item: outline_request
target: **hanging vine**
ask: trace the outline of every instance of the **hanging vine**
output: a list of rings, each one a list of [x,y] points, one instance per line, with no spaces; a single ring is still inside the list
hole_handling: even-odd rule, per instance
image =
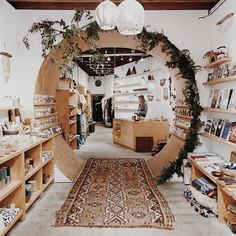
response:
[[[146,28],[144,28],[141,34],[134,37],[139,41],[141,50],[147,53],[159,45],[163,52],[170,56],[170,59],[166,62],[166,66],[173,69],[178,68],[179,72],[178,76],[185,80],[185,87],[183,91],[186,103],[189,107],[193,118],[191,122],[190,130],[187,134],[186,141],[179,153],[178,159],[170,163],[168,167],[162,170],[161,174],[156,181],[160,184],[164,182],[172,177],[176,172],[178,176],[183,176],[181,169],[183,163],[183,159],[186,159],[188,152],[192,152],[200,144],[198,136],[198,133],[201,127],[200,115],[202,111],[195,75],[200,68],[201,67],[196,66],[193,60],[191,58],[188,49],[180,50],[172,43],[168,39],[163,33],[153,32],[148,32]],[[61,67],[65,70],[73,71],[67,62],[81,56],[82,51],[75,38],[81,38],[87,43],[94,52],[94,57],[99,59],[101,55],[97,55],[97,44],[99,40],[99,33],[100,29],[97,24],[98,23],[92,21],[92,17],[89,11],[77,10],[71,22],[68,26],[64,20],[54,21],[45,20],[39,23],[34,23],[23,40],[25,45],[29,50],[29,44],[28,35],[34,33],[41,33],[42,55],[45,58],[49,51],[54,48],[61,49],[61,44],[57,44],[58,39],[63,39],[66,45],[63,49],[63,58],[65,62]],[[84,17],[91,22],[81,28],[80,25],[83,16]],[[54,58],[50,62],[55,63]]]

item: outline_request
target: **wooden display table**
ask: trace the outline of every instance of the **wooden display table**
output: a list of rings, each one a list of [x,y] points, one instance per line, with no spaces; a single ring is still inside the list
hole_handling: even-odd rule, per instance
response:
[[[129,119],[114,119],[113,122],[113,142],[120,145],[136,150],[137,149],[136,144],[136,138],[149,137],[153,137],[153,144],[156,144],[158,139],[167,139],[168,135],[168,121],[162,121],[144,120],[136,121]]]

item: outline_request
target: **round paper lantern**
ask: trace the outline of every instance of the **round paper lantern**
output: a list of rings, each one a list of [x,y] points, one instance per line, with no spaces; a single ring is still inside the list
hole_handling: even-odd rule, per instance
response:
[[[140,3],[135,0],[125,0],[119,4],[118,8],[119,14],[117,22],[117,27],[120,34],[127,35],[134,35],[138,34],[142,32],[144,26],[145,16],[145,12],[143,7]]]
[[[114,3],[109,0],[106,0],[104,1],[98,5],[95,11],[95,14],[96,20],[100,28],[104,30],[111,30],[115,28],[117,24],[118,11],[117,7]]]

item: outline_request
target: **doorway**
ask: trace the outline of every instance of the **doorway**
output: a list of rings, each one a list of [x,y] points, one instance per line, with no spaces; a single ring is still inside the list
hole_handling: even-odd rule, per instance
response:
[[[104,97],[104,95],[93,95],[92,97],[92,101],[93,117],[93,121],[100,122],[104,121],[103,120],[103,115],[102,104],[102,100]]]

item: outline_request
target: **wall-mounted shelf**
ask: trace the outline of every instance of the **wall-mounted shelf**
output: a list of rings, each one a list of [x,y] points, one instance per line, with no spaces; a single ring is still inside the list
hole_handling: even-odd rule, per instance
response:
[[[219,109],[206,107],[205,109],[204,107],[204,112],[212,112],[225,113],[232,114],[236,114],[236,110],[223,109]]]
[[[231,81],[236,81],[236,74],[235,76],[231,76],[219,79],[215,79],[207,82],[204,82],[203,85],[207,85],[209,86],[222,83],[233,82]]]
[[[231,147],[236,148],[236,144],[228,141],[224,139],[218,137],[214,135],[207,133],[203,133],[199,135],[201,135],[201,136],[213,141],[220,143],[221,143],[231,146]]]
[[[35,117],[35,119],[41,119],[51,117],[57,115],[56,111],[55,113],[50,114],[41,116]]]
[[[140,82],[137,82],[135,83],[124,84],[122,85],[114,86],[115,90],[117,88],[127,87],[131,86],[135,86],[140,85]]]
[[[188,120],[192,120],[192,118],[194,117],[190,116],[176,115],[176,119],[177,118]]]
[[[227,58],[224,58],[220,60],[214,61],[216,62],[210,63],[208,64],[203,67],[205,69],[210,69],[223,64],[227,63],[231,61],[231,58],[225,57]]]
[[[5,111],[10,110],[19,109],[22,107],[18,106],[9,106],[5,107],[0,107],[0,111]]]
[[[151,92],[147,90],[143,90],[145,91],[137,91],[133,92],[119,93],[115,93],[112,95],[117,96],[121,96],[133,94],[141,94]]]

